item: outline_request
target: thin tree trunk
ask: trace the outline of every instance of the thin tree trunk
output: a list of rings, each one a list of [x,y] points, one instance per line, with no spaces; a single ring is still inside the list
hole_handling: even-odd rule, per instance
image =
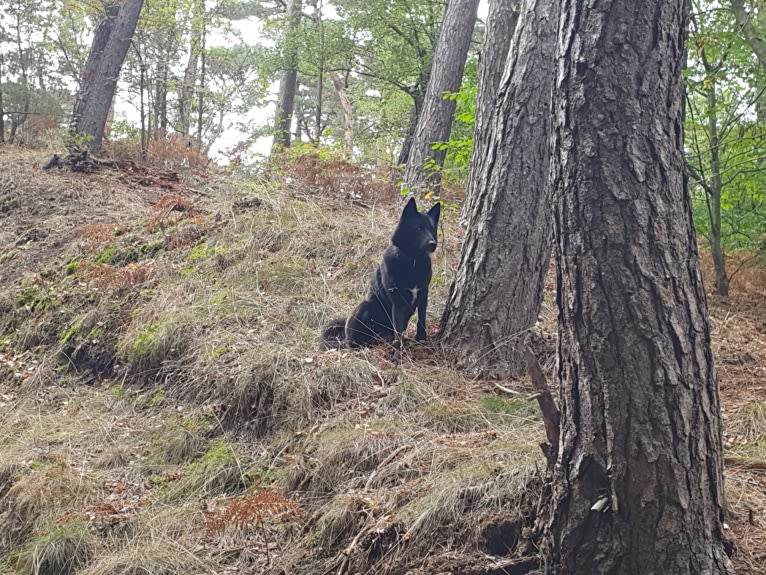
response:
[[[5,143],[5,114],[3,102],[3,78],[4,70],[3,72],[4,57],[2,52],[0,52],[0,143]]]
[[[167,134],[167,106],[168,74],[169,64],[166,58],[170,52],[169,48],[165,55],[160,55],[157,67],[155,86],[155,111],[156,139],[164,138]]]
[[[452,99],[444,99],[444,94],[457,92],[460,87],[477,13],[478,0],[450,0],[446,6],[432,65],[424,101],[407,160],[404,177],[404,185],[412,194],[431,188],[438,188],[441,176],[440,169],[444,163],[446,150],[433,150],[434,143],[446,142],[449,138],[456,102]]]
[[[745,8],[744,0],[730,0],[733,12],[737,23],[751,47],[762,68],[766,70],[766,38],[764,38],[763,32],[759,32],[752,22]]]
[[[570,0],[563,2],[559,34],[553,169],[556,185],[556,247],[559,324],[558,364],[561,402],[561,443],[555,474],[547,545],[551,552],[548,572],[564,575],[631,574],[717,575],[733,573],[723,542],[724,501],[720,405],[712,355],[710,330],[683,165],[683,73],[689,0],[615,0],[607,4]]]
[[[27,65],[27,57],[24,52],[21,34],[21,14],[17,12],[16,16],[15,27],[19,69],[21,76],[21,83],[23,91],[23,99],[22,114],[16,115],[11,128],[11,132],[9,138],[13,143],[18,128],[26,122],[29,116],[31,101],[31,90],[29,84]]]
[[[189,136],[191,132],[191,123],[194,95],[194,89],[197,78],[197,70],[202,42],[202,25],[204,17],[204,0],[195,0],[192,6],[190,39],[189,44],[189,56],[185,69],[178,100],[179,122],[179,132],[185,136]]]
[[[710,236],[710,242],[716,278],[715,283],[716,291],[723,296],[728,296],[729,280],[726,270],[726,262],[722,244],[721,209],[721,199],[722,189],[721,168],[719,148],[720,143],[717,119],[717,97],[715,80],[713,79],[707,90],[708,130],[710,141],[710,164],[711,181],[709,189],[708,206],[711,225]]]
[[[405,165],[408,159],[421,110],[422,110],[423,96],[416,92],[413,96],[413,104],[410,110],[410,115],[406,134],[397,162],[398,165]]]
[[[353,108],[350,100],[347,95],[345,83],[340,78],[337,74],[333,74],[331,78],[341,103],[344,113],[344,147],[351,153],[353,149]]]
[[[461,211],[464,219],[475,209],[475,201],[480,192],[477,188],[487,155],[490,140],[488,136],[494,117],[493,113],[498,101],[498,91],[509,54],[511,42],[518,18],[521,0],[490,0],[485,35],[480,53],[478,83],[474,130],[474,143],[465,200]]]
[[[206,77],[206,20],[203,13],[200,52],[201,65],[200,70],[200,77],[198,97],[197,138],[197,149],[202,152],[203,149],[202,137],[203,133],[204,107],[204,96]]]
[[[293,114],[295,117],[295,135],[294,139],[298,144],[302,143],[303,123],[304,125],[303,110],[296,110],[294,103],[293,105]],[[296,94],[300,94],[300,83],[296,79]]]
[[[146,70],[142,60],[140,67],[140,110],[141,132],[141,155],[142,159],[146,158],[148,154],[148,142],[149,138],[146,123],[145,98]]]
[[[315,16],[319,32],[320,41],[319,52],[319,61],[316,91],[317,89],[316,102],[315,119],[316,133],[315,144],[318,148],[321,142],[321,137],[323,128],[322,123],[323,96],[324,86],[324,60],[325,56],[324,43],[324,27],[322,17],[322,12],[323,4],[321,0],[315,1]]]
[[[296,35],[300,26],[302,5],[301,0],[287,0],[287,25],[285,33],[285,45],[283,51],[283,56],[285,69],[280,81],[275,120],[275,128],[274,147],[279,148],[285,148],[290,146],[290,131],[294,113],[296,91],[298,86],[297,78],[298,48]]]
[[[91,81],[84,80],[80,88],[85,90],[84,99],[80,113],[75,108],[76,122],[75,133],[86,134],[92,138],[87,144],[92,153],[100,151],[106,118],[113,99],[119,74],[133,35],[144,0],[125,0],[115,18],[103,50],[99,50],[101,39],[94,36],[92,51],[95,50],[98,61]],[[109,8],[107,8],[107,20],[109,20]],[[89,69],[86,63],[86,74]]]
[[[474,142],[486,155],[480,172],[472,171],[472,186],[477,192],[473,210],[470,214],[456,279],[452,287],[442,320],[442,340],[454,353],[458,365],[484,377],[515,377],[527,371],[521,344],[527,330],[536,323],[542,301],[545,276],[550,263],[552,223],[551,198],[549,180],[551,102],[555,69],[553,65],[558,11],[556,0],[523,0],[520,19],[513,38],[513,48],[499,88],[495,120],[486,132],[486,142]]]

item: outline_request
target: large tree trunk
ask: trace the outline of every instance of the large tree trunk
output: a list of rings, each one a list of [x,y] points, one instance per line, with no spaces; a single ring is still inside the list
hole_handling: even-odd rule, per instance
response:
[[[526,371],[520,341],[537,320],[543,294],[544,280],[550,261],[552,225],[551,195],[549,186],[550,124],[558,1],[554,0],[524,0],[513,40],[513,46],[499,90],[495,119],[486,133],[486,141],[474,142],[485,156],[480,173],[472,170],[472,186],[477,197],[469,217],[459,268],[442,320],[442,339],[454,351],[458,364],[482,376],[513,377]]]
[[[297,63],[298,58],[296,34],[300,25],[302,5],[301,0],[287,0],[287,27],[285,33],[285,44],[283,50],[283,57],[285,69],[280,81],[277,105],[275,116],[275,129],[274,146],[284,148],[290,146],[291,134],[290,130],[294,112],[294,105],[297,88]]]
[[[112,17],[114,7],[108,5],[106,19],[96,32],[85,69],[85,74],[80,89],[74,111],[75,125],[75,133],[91,136],[87,146],[94,153],[100,151],[106,119],[115,91],[120,69],[127,53],[144,0],[125,0],[121,6],[117,15]],[[108,37],[104,43],[104,36]]]
[[[683,72],[689,0],[616,0],[606,3],[570,0],[563,3],[559,32],[554,174],[556,185],[556,247],[559,320],[559,372],[561,407],[561,445],[555,473],[548,543],[551,555],[548,571],[559,574],[719,574],[732,572],[723,544],[724,497],[720,410],[704,291],[699,271],[690,200],[683,172]]]
[[[405,186],[412,192],[416,192],[423,188],[438,187],[440,176],[439,170],[433,168],[443,166],[446,150],[432,150],[433,143],[446,142],[449,138],[456,102],[450,98],[445,100],[443,94],[457,92],[460,87],[467,55],[477,14],[478,0],[449,0],[446,7],[436,47],[423,106],[420,114],[407,161],[404,178]]]
[[[474,146],[470,166],[470,171],[465,200],[461,211],[465,219],[475,208],[475,201],[479,193],[477,186],[480,179],[477,175],[483,171],[490,140],[488,136],[493,120],[493,113],[498,101],[498,91],[509,53],[511,42],[518,19],[520,0],[490,0],[485,35],[480,53],[478,83],[474,129]]]

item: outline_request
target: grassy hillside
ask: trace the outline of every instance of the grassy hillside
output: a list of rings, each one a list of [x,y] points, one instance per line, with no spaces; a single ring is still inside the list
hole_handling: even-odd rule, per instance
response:
[[[40,170],[45,154],[0,147],[0,526],[0,573],[119,575],[195,573],[525,573],[536,566],[534,526],[541,484],[543,425],[527,381],[503,382],[514,394],[452,370],[448,351],[433,345],[411,345],[401,365],[391,364],[389,349],[319,352],[316,344],[321,324],[348,311],[360,300],[399,213],[389,174],[371,172],[328,157],[301,155],[267,172],[230,174],[184,173],[126,165],[89,174]],[[749,269],[735,278],[732,298],[711,300],[726,426],[729,533],[736,545],[738,573],[756,573],[766,556],[766,272]],[[449,288],[462,234],[454,208],[445,210],[430,302],[430,332],[434,332]],[[554,337],[553,293],[546,295],[542,332]],[[542,356],[550,371],[555,344]]]

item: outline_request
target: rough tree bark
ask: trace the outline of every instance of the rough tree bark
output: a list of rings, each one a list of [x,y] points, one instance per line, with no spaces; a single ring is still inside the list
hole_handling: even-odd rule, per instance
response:
[[[438,167],[443,165],[446,151],[431,149],[434,143],[448,141],[456,104],[454,100],[444,100],[444,94],[458,91],[460,87],[467,55],[477,14],[478,0],[449,0],[446,6],[438,40],[436,45],[427,88],[422,109],[420,113],[408,156],[404,177],[405,186],[412,192],[417,192],[423,188],[438,187],[440,176],[439,171],[426,167],[427,159],[432,159]]]
[[[544,279],[550,263],[552,224],[551,196],[549,187],[550,123],[558,1],[554,0],[523,0],[512,44],[512,49],[500,84],[494,118],[486,133],[485,141],[476,141],[475,145],[485,157],[480,172],[472,171],[472,187],[476,194],[474,209],[470,212],[458,270],[442,319],[442,341],[453,350],[460,366],[484,377],[514,377],[526,371],[521,343],[527,331],[537,321],[543,295]]]
[[[285,148],[290,146],[291,134],[290,130],[294,111],[294,105],[297,88],[297,66],[298,54],[295,36],[300,24],[302,5],[301,0],[288,0],[286,9],[287,15],[287,25],[285,33],[285,44],[283,50],[283,56],[285,69],[280,80],[277,104],[275,115],[275,129],[274,144],[275,148]]]
[[[691,204],[683,171],[683,72],[689,0],[615,0],[595,3],[585,0],[564,0],[559,28],[553,169],[557,200],[555,217],[559,331],[558,362],[561,410],[561,445],[555,473],[547,544],[550,552],[549,574],[732,574],[723,539],[724,502],[720,407],[711,349],[710,330],[691,214]]]
[[[464,203],[461,210],[464,219],[475,209],[475,199],[479,194],[476,186],[480,179],[474,174],[480,174],[483,169],[489,142],[488,133],[493,121],[493,112],[498,101],[498,91],[509,52],[511,42],[518,19],[520,0],[490,0],[486,28],[479,59],[478,90],[476,99],[474,131],[474,147],[470,164],[470,170]]]
[[[93,154],[99,151],[102,141],[105,123],[115,90],[119,74],[133,35],[144,0],[126,0],[118,7],[112,4],[107,5],[106,16],[95,32],[90,54],[86,62],[85,71],[74,109],[75,134],[86,134],[92,138],[87,144]],[[113,15],[118,8],[118,13]]]

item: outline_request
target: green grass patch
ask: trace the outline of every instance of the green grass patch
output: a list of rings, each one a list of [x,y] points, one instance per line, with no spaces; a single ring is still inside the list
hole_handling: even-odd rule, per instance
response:
[[[242,465],[230,445],[222,439],[217,439],[203,455],[186,466],[181,479],[167,487],[166,498],[171,501],[206,498],[225,494],[229,495],[243,491],[252,483],[252,478]]]
[[[535,402],[520,398],[516,399],[505,399],[495,396],[485,396],[481,401],[481,405],[484,410],[491,413],[521,417],[529,417],[536,418],[540,415],[538,406]]]
[[[15,303],[18,308],[25,308],[32,312],[58,308],[59,304],[58,300],[45,291],[36,286],[27,286],[22,288],[21,292],[15,297]]]
[[[195,262],[203,261],[211,258],[217,255],[228,253],[230,249],[222,246],[211,246],[201,241],[192,248],[186,258],[188,261]]]

